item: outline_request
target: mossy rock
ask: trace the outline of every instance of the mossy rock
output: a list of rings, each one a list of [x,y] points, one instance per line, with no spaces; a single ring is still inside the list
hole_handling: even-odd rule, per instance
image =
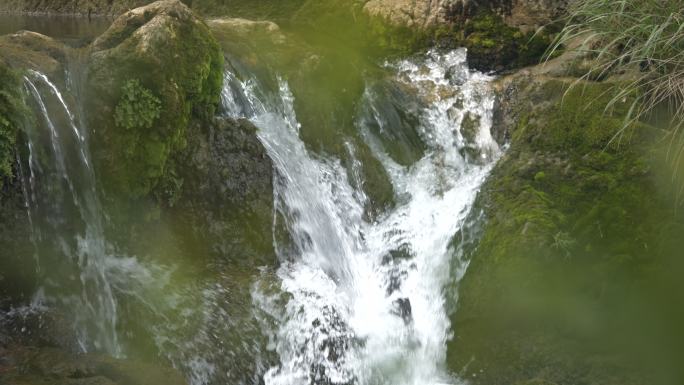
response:
[[[518,29],[506,25],[501,17],[492,13],[483,13],[466,22],[463,31],[463,39],[461,44],[468,49],[468,63],[472,68],[484,71],[503,71],[538,63],[552,41],[546,32],[536,33],[525,33]]]
[[[33,293],[35,282],[35,262],[32,257],[33,249],[29,235],[31,231],[25,206],[22,186],[16,163],[21,130],[27,108],[24,104],[21,90],[23,85],[20,72],[11,68],[5,63],[4,58],[0,56],[0,309],[4,309],[29,298]]]
[[[208,123],[190,125],[190,140],[187,148],[175,161],[174,167],[176,179],[183,182],[182,194],[174,195],[175,186],[170,186],[164,199],[175,199],[167,204],[171,206],[163,214],[179,227],[177,237],[187,244],[193,244],[195,249],[211,248],[204,254],[228,261],[234,266],[253,267],[259,265],[271,265],[275,254],[272,247],[273,195],[273,165],[263,146],[256,136],[256,127],[246,120],[235,121],[227,118],[217,118]],[[250,258],[243,257],[250,254]]]
[[[670,293],[681,290],[681,285],[668,271],[683,271],[676,250],[680,249],[684,222],[656,185],[657,139],[662,135],[658,129],[641,123],[623,130],[624,119],[630,106],[629,99],[605,109],[618,83],[573,83],[565,80],[519,76],[502,92],[510,98],[507,113],[516,116],[509,133],[511,147],[492,172],[481,193],[478,204],[485,209],[486,220],[479,244],[469,250],[470,267],[459,287],[458,306],[451,323],[456,335],[448,345],[448,366],[476,384],[552,383],[557,384],[669,384],[660,374],[677,375],[679,369],[660,359],[675,346],[652,329],[666,318],[656,305],[677,300]],[[675,329],[667,329],[675,336]]]
[[[38,71],[50,76],[58,82],[62,81],[69,49],[52,38],[33,32],[23,31],[13,34],[0,36],[0,275],[0,307],[10,307],[28,300],[35,290],[36,280],[36,262],[34,258],[35,249],[30,236],[32,230],[30,226],[18,162],[19,158],[27,159],[28,155],[21,152],[26,149],[22,134],[26,124],[31,122],[33,115],[26,103],[23,91],[24,83],[23,76],[30,70]]]
[[[187,140],[187,127],[192,119],[211,119],[218,104],[222,82],[223,58],[218,45],[206,25],[179,1],[166,0],[133,10],[119,17],[106,32],[93,43],[86,78],[86,110],[89,126],[94,130],[92,150],[106,191],[125,198],[139,198],[149,195],[169,174],[168,160],[185,147]],[[135,100],[135,94],[148,101],[142,104]],[[121,124],[123,111],[127,113],[126,124]],[[136,90],[126,89],[133,83]],[[117,120],[117,107],[120,114]]]
[[[70,49],[61,43],[47,36],[35,32],[27,31],[21,31],[12,34],[0,36],[0,51],[5,62],[12,67],[19,69],[32,69],[43,73],[49,75],[57,74],[63,71]]]
[[[23,110],[23,101],[21,93],[22,82],[19,74],[8,66],[4,62],[0,61],[0,190],[4,185],[4,180],[13,178],[13,173],[12,168],[15,161],[16,152],[15,148],[16,138],[20,128],[20,123],[22,118],[21,114]]]

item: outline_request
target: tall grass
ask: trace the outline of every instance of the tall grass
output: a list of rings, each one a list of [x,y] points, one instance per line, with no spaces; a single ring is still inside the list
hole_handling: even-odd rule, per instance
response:
[[[682,131],[684,124],[684,0],[575,0],[570,4],[567,22],[554,45],[549,49],[549,56],[563,46],[582,41],[581,46],[593,57],[592,66],[580,80],[606,76],[625,71],[631,75],[615,89],[614,96],[606,109],[625,100],[632,100],[623,128],[615,137],[618,138],[637,121],[653,117],[655,111],[667,110],[670,144],[668,157],[674,166],[674,176],[683,174],[680,167],[684,162],[684,135]],[[679,184],[679,198],[684,197],[684,184]]]

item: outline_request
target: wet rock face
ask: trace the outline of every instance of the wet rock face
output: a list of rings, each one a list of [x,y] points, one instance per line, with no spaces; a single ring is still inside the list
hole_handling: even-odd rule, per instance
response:
[[[0,362],[0,380],[3,384],[12,385],[34,385],[53,384],[76,385],[183,385],[187,383],[178,372],[170,368],[162,368],[131,361],[119,360],[104,356],[93,354],[71,354],[55,348],[31,348],[14,346],[0,347],[0,354],[3,358]]]
[[[30,297],[34,288],[36,276],[35,269],[34,249],[30,239],[31,230],[26,209],[21,179],[21,165],[17,162],[21,139],[20,135],[27,108],[22,96],[22,76],[18,68],[33,68],[42,64],[47,68],[54,70],[62,66],[46,52],[54,48],[53,54],[57,56],[60,52],[56,42],[42,35],[25,32],[0,37],[0,251],[0,309],[8,308]]]
[[[420,128],[419,121],[421,110],[424,106],[414,90],[400,82],[389,79],[380,81],[368,88],[366,95],[370,102],[362,107],[361,114],[362,122],[381,143],[383,147],[396,162],[405,166],[410,165],[422,158],[426,149],[425,144],[419,133]]]
[[[186,384],[185,380],[176,370],[138,362],[117,359],[97,354],[77,354],[80,349],[76,342],[76,337],[68,322],[61,314],[39,307],[18,307],[9,311],[0,313],[0,383],[8,385],[42,385],[50,384],[79,385],[177,385]]]
[[[132,10],[119,17],[106,32],[93,43],[86,78],[86,96],[89,128],[94,131],[92,149],[96,164],[102,173],[106,188],[118,194],[135,198],[143,197],[168,180],[171,170],[167,167],[169,159],[185,147],[187,140],[187,127],[192,119],[205,119],[212,116],[218,104],[222,81],[223,59],[220,48],[204,23],[193,15],[189,9],[178,0],[165,0]],[[145,95],[144,99],[154,101],[145,105],[159,106],[161,113],[139,110],[139,100]],[[129,94],[124,87],[134,81],[138,86]],[[118,110],[128,114],[125,119],[118,119]]]
[[[669,234],[682,231],[681,218],[674,215],[667,200],[653,182],[657,174],[653,166],[655,129],[645,124],[630,128],[619,145],[611,139],[621,129],[631,101],[616,102],[610,112],[605,111],[613,86],[620,87],[619,80],[600,82],[582,82],[571,88],[572,78],[552,76],[563,63],[527,69],[495,82],[499,96],[499,104],[494,119],[495,137],[511,145],[484,185],[479,199],[486,216],[478,247],[467,254],[470,264],[464,278],[459,284],[458,309],[452,316],[454,338],[449,342],[447,361],[453,371],[463,373],[473,384],[514,383],[547,383],[627,384],[656,383],[648,364],[633,366],[633,358],[644,353],[639,343],[614,346],[612,342],[646,329],[642,321],[621,321],[615,310],[627,308],[645,313],[657,296],[644,301],[631,295],[634,291],[648,292],[653,284],[660,286],[663,277],[652,271],[658,264],[669,264],[679,240]],[[582,313],[592,324],[591,329],[571,315]],[[675,284],[662,284],[671,292],[681,284],[678,278]],[[624,329],[616,330],[615,324],[621,324]],[[601,346],[600,351],[589,346]]]
[[[321,317],[314,320],[311,325],[316,329],[311,337],[306,340],[302,349],[312,349],[324,352],[323,357],[316,357],[310,365],[309,372],[309,385],[351,385],[356,383],[356,377],[345,369],[345,364],[348,352],[361,342],[356,339],[348,326],[333,307],[325,307]]]
[[[402,320],[408,325],[412,320],[412,310],[410,300],[407,298],[399,298],[392,302],[394,307],[393,309],[393,313],[398,316],[402,318]]]
[[[11,307],[16,304],[29,299],[35,289],[36,271],[35,260],[33,256],[34,249],[29,237],[31,231],[25,206],[21,183],[16,175],[16,163],[13,163],[13,176],[8,178],[3,177],[2,186],[0,190],[0,310]]]
[[[273,203],[273,169],[271,161],[262,145],[256,137],[256,128],[246,120],[235,121],[227,118],[216,118],[210,124],[194,126],[190,132],[188,146],[178,163],[178,175],[183,181],[182,193],[176,204],[168,210],[172,216],[192,224],[192,242],[210,244],[214,254],[225,256],[234,254],[235,240],[248,240],[248,245],[241,244],[240,248],[247,247],[250,258],[239,257],[236,262],[251,265],[272,263],[271,234]]]

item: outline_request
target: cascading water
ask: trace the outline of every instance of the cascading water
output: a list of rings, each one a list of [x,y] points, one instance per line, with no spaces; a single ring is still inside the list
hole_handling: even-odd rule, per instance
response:
[[[27,94],[37,114],[34,123],[26,126],[27,158],[19,160],[41,279],[32,309],[44,310],[44,306],[68,309],[81,351],[103,351],[116,356],[127,355],[125,336],[132,314],[145,314],[145,331],[159,353],[181,370],[193,385],[241,382],[274,384],[433,384],[458,382],[443,369],[450,330],[444,295],[453,262],[452,238],[463,226],[478,189],[500,152],[490,135],[492,100],[487,76],[467,70],[464,50],[441,54],[431,52],[421,58],[385,64],[389,78],[369,80],[357,110],[357,130],[388,173],[395,193],[395,206],[369,218],[361,163],[352,140],[343,143],[351,162],[309,151],[300,137],[293,96],[285,79],[277,79],[275,90],[269,91],[260,80],[247,74],[244,81],[227,71],[222,96],[225,115],[250,119],[258,128],[258,136],[277,170],[274,185],[274,244],[279,260],[275,290],[272,277],[267,271],[252,290],[253,314],[237,315],[223,298],[231,293],[220,274],[199,284],[177,282],[169,288],[172,270],[129,257],[105,238],[106,220],[99,200],[84,127],[74,109],[71,91],[62,91],[45,75],[31,71],[24,77]],[[385,80],[401,85],[402,98],[419,107],[412,113],[416,119],[402,124],[418,134],[395,136],[421,142],[421,157],[409,163],[396,161],[382,136],[398,129],[387,118],[387,96],[380,91]],[[253,374],[235,373],[234,360],[239,359]],[[280,363],[268,368],[274,351]],[[263,352],[265,333],[270,352]],[[225,342],[237,334],[244,340]]]
[[[119,356],[124,354],[117,329],[119,301],[116,294],[141,292],[142,285],[158,284],[160,279],[152,278],[153,271],[139,263],[135,258],[118,255],[105,238],[103,211],[96,193],[95,176],[91,164],[85,131],[57,86],[44,74],[30,70],[24,79],[26,89],[38,113],[31,125],[27,124],[25,129],[28,151],[28,172],[23,173],[28,213],[33,229],[33,236],[41,278],[40,285],[33,302],[35,307],[43,303],[69,310],[80,349],[84,351],[96,350]]]
[[[449,279],[452,238],[463,224],[482,182],[500,153],[490,134],[493,97],[488,88],[489,77],[467,70],[464,49],[443,54],[431,52],[421,59],[401,61],[387,66],[424,106],[420,112],[418,132],[427,149],[423,158],[408,166],[401,166],[384,150],[381,142],[367,126],[372,123],[387,131],[395,127],[383,127],[382,114],[370,84],[365,94],[358,124],[374,154],[388,171],[397,197],[397,205],[373,222],[364,217],[365,194],[353,188],[349,180],[361,176],[357,169],[345,170],[339,160],[312,154],[299,137],[299,126],[293,109],[293,97],[285,81],[280,80],[277,95],[270,95],[260,87],[256,79],[240,80],[228,72],[224,83],[223,104],[228,116],[249,118],[259,128],[258,135],[277,169],[274,193],[277,212],[274,226],[284,225],[289,236],[289,242],[275,241],[281,264],[278,270],[282,290],[288,299],[284,307],[271,295],[254,290],[254,302],[275,320],[271,333],[272,347],[280,356],[280,364],[268,370],[264,377],[266,384],[435,384],[456,382],[443,369],[450,326],[445,307],[444,288]],[[354,153],[352,144],[346,143],[350,153]]]
[[[37,262],[39,266],[39,286],[30,305],[1,315],[0,323],[12,323],[14,318],[29,318],[54,309],[66,319],[77,340],[74,348],[84,352],[104,352],[117,357],[125,356],[139,346],[131,348],[130,341],[142,336],[145,341],[134,341],[166,359],[183,373],[192,385],[230,383],[245,378],[249,381],[263,371],[260,367],[260,334],[254,317],[237,315],[224,298],[231,290],[220,273],[197,282],[185,280],[174,274],[177,266],[162,265],[151,260],[128,256],[106,238],[107,219],[99,199],[89,151],[87,133],[77,114],[78,98],[74,90],[67,87],[63,90],[41,72],[29,71],[24,79],[27,100],[36,115],[25,124],[26,154],[18,159]],[[237,357],[245,363],[242,368],[252,366],[253,374],[235,373],[234,363],[226,357]],[[240,330],[246,340],[241,343],[227,346],[224,341],[235,330]],[[70,337],[64,337],[61,341],[71,344]],[[244,296],[249,299],[249,287]]]

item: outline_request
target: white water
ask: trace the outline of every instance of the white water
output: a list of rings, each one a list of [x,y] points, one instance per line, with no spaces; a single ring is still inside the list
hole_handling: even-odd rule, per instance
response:
[[[227,73],[223,98],[224,109],[230,116],[248,118],[259,128],[258,135],[275,165],[277,173],[274,191],[277,214],[273,226],[285,225],[291,239],[290,244],[275,243],[281,264],[278,270],[282,291],[288,293],[289,300],[284,309],[273,296],[254,290],[254,302],[275,320],[271,335],[271,346],[280,356],[280,364],[268,370],[264,377],[265,384],[438,384],[459,382],[444,371],[446,342],[451,335],[444,294],[454,253],[449,246],[452,238],[463,224],[480,186],[500,151],[490,134],[493,97],[488,88],[489,77],[467,70],[464,51],[454,51],[443,55],[432,52],[425,57],[386,65],[428,105],[421,114],[419,131],[428,148],[426,155],[411,167],[401,167],[390,158],[360,120],[359,125],[374,153],[389,173],[398,199],[397,206],[372,223],[364,219],[365,194],[351,187],[348,172],[338,160],[310,153],[299,138],[299,127],[293,107],[293,97],[286,82],[281,79],[277,95],[267,95],[253,78],[243,82]],[[462,133],[460,127],[466,113],[479,117],[479,127],[473,139]],[[478,159],[466,159],[463,150],[468,146],[478,154]],[[374,110],[373,95],[369,88],[363,101]],[[352,166],[351,178],[359,178],[360,172]],[[391,257],[402,252],[405,257]]]
[[[53,311],[71,324],[71,330],[64,330],[63,341],[76,340],[75,348],[83,352],[104,352],[117,357],[124,357],[146,343],[156,347],[159,354],[180,370],[192,385],[235,383],[226,379],[248,378],[262,372],[259,355],[261,347],[258,326],[250,314],[237,314],[226,299],[234,290],[220,273],[215,277],[189,282],[174,275],[176,268],[129,256],[116,248],[105,234],[106,217],[98,197],[85,128],[75,113],[70,90],[63,90],[41,72],[29,71],[24,79],[27,99],[35,112],[34,120],[24,127],[27,141],[27,159],[18,159],[37,262],[39,267],[39,286],[30,305],[6,314],[0,313],[0,324],[10,325],[23,315]],[[231,344],[223,341],[237,330],[243,331],[243,342]],[[255,374],[233,373],[237,368],[250,370]],[[235,356],[242,362],[253,361],[251,365],[235,365]],[[249,299],[249,286],[244,296]]]

